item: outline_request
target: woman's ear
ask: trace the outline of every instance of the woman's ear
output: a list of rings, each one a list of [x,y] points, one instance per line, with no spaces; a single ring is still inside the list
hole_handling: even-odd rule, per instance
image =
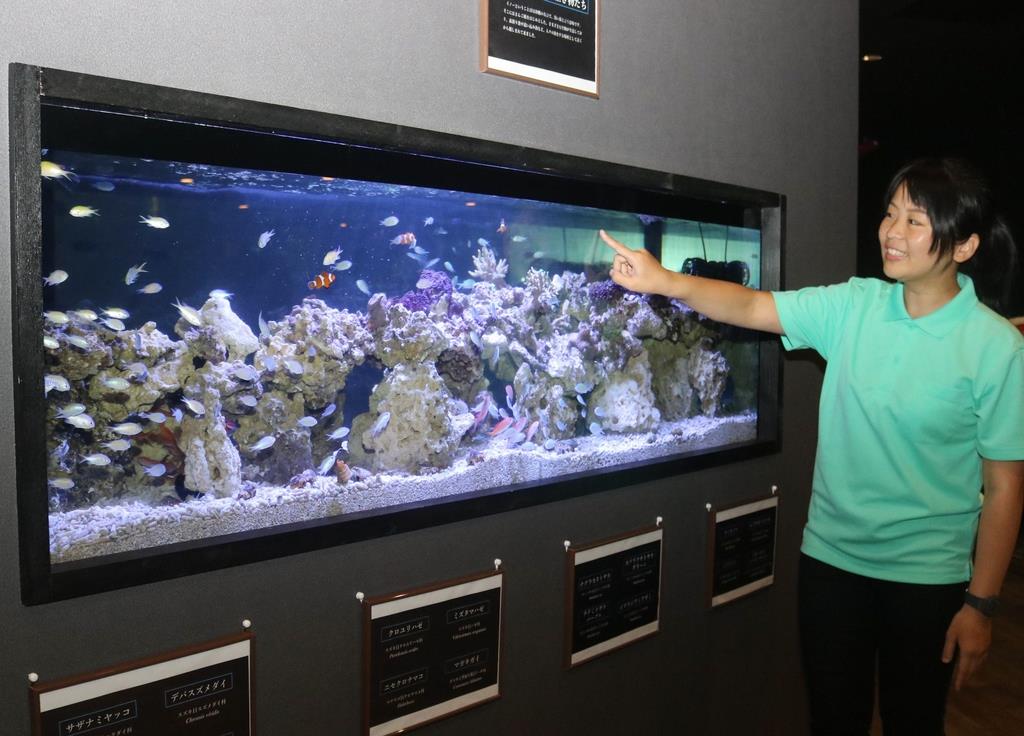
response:
[[[967,261],[973,256],[980,244],[980,237],[976,234],[971,234],[967,239],[955,245],[953,249],[953,260],[958,263],[963,263]]]

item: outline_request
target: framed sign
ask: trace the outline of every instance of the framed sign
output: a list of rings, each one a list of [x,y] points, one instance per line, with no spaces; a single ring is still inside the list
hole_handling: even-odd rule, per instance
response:
[[[365,605],[364,634],[364,732],[370,736],[394,734],[440,719],[499,697],[503,573],[499,571],[480,574],[413,591],[394,594],[368,600]]]
[[[658,632],[659,622],[662,551],[662,528],[655,527],[632,532],[578,548],[567,547],[567,600],[565,622],[565,666],[569,668]]]
[[[599,77],[599,0],[481,0],[481,70],[594,97],[598,97]]]
[[[252,674],[252,634],[244,633],[75,677],[29,686],[33,736],[143,736],[248,736],[253,734],[251,704]]]
[[[774,580],[775,548],[777,524],[778,497],[774,495],[721,509],[709,508],[707,595],[708,606],[713,607],[732,601],[773,584]]]

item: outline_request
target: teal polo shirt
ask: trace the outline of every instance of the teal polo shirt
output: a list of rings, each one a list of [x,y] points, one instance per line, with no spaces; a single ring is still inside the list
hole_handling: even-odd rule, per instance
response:
[[[960,292],[938,311],[912,320],[904,307],[902,284],[855,277],[844,284],[773,293],[786,349],[813,348],[827,361],[819,408],[819,433],[811,500],[802,545],[803,553],[844,570],[879,579],[932,584],[961,582],[970,579],[972,547],[981,507],[982,460],[1024,460],[1024,337],[1007,321],[979,302],[970,278],[960,274]]]

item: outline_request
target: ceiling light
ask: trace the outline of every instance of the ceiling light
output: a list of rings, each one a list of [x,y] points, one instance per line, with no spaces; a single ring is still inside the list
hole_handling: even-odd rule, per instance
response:
[[[866,62],[870,62],[879,61],[883,59],[882,55],[878,54],[864,54],[861,58],[862,61]]]

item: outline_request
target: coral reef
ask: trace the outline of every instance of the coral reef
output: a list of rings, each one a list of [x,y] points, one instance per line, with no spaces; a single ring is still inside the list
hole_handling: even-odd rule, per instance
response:
[[[504,285],[506,276],[508,272],[508,262],[504,259],[497,259],[494,252],[484,244],[473,256],[474,269],[469,271],[469,275],[480,281],[489,282],[496,285]]]

